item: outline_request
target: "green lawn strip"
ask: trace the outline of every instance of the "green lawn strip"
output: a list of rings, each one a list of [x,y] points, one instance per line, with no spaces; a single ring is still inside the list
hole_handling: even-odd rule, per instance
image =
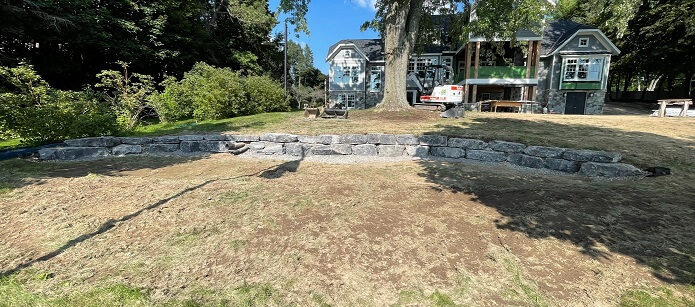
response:
[[[143,289],[120,283],[98,285],[86,290],[78,291],[61,291],[61,289],[54,289],[57,294],[48,294],[32,292],[30,285],[36,283],[40,283],[48,279],[53,278],[52,274],[42,274],[26,271],[10,276],[0,277],[0,307],[23,306],[53,306],[57,307],[80,306],[206,306],[292,306],[292,304],[285,301],[271,285],[265,284],[244,284],[231,291],[218,291],[199,288],[192,292],[189,299],[180,299],[161,302],[151,300],[149,289]]]
[[[196,121],[192,119],[179,121],[168,123],[155,123],[142,125],[138,127],[131,133],[127,133],[124,135],[133,136],[152,136],[171,135],[189,133],[214,132],[238,132],[257,131],[267,129],[267,126],[280,123],[292,117],[298,116],[300,112],[277,112],[273,113],[267,113],[216,120]]]
[[[690,298],[683,296],[678,296],[671,290],[663,287],[652,289],[636,289],[625,291],[620,298],[620,307],[682,307],[690,307],[695,306],[695,299],[691,296],[695,296],[695,286],[690,286],[685,290],[691,294]]]
[[[19,148],[22,147],[21,143],[21,139],[17,138],[18,139],[12,139],[4,140],[0,139],[0,150],[13,149]]]

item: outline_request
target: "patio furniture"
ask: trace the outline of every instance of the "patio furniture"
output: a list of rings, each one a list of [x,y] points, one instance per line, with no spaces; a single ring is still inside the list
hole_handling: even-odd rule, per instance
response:
[[[657,100],[660,106],[659,108],[658,117],[666,117],[666,110],[667,106],[678,105],[682,105],[682,110],[679,116],[686,117],[688,112],[689,108],[693,103],[692,99],[683,98],[685,99],[665,99]]]

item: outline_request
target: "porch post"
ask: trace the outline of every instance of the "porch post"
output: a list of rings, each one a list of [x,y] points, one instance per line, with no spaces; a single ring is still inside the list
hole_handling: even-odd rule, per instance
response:
[[[529,79],[531,75],[531,66],[535,59],[534,54],[534,41],[528,41],[527,55],[526,62],[526,74],[524,78]],[[529,100],[530,88],[532,88],[528,85],[524,87],[524,92],[522,95],[522,100]]]
[[[475,59],[474,78],[478,80],[479,74],[479,62],[480,54],[481,42],[476,42]],[[477,103],[477,84],[475,84],[474,86],[473,84],[472,101],[473,103]]]
[[[539,73],[540,58],[542,41],[536,41],[536,43],[534,55],[534,66],[535,70],[533,75],[535,79],[538,79]],[[529,100],[534,101],[536,101],[535,100],[537,85],[532,87],[531,95]]]
[[[466,46],[465,57],[464,86],[464,103],[468,104],[470,91],[468,83],[468,79],[470,79],[471,57],[471,44],[467,42]]]

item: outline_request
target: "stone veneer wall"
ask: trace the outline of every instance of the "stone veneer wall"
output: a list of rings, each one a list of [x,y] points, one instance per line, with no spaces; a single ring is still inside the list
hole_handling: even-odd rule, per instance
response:
[[[425,135],[355,134],[310,136],[274,133],[259,135],[200,135],[166,136],[152,138],[114,137],[101,137],[67,140],[62,147],[40,149],[39,154],[42,160],[54,160],[96,159],[114,156],[122,156],[146,154],[162,155],[206,153],[223,153],[243,146],[247,153],[266,155],[286,155],[300,157],[315,155],[351,155],[362,156],[430,158],[466,159],[494,163],[509,163],[524,167],[539,169],[548,169],[568,173],[576,173],[586,176],[615,177],[642,176],[643,172],[632,165],[619,163],[621,157],[620,153],[537,146],[528,146],[523,144],[503,141],[486,142],[478,139],[459,138],[440,135]]]
[[[564,93],[578,91],[583,92],[587,92],[585,110],[585,114],[592,115],[603,114],[603,110],[605,103],[606,90],[591,90],[587,91],[583,90],[557,90],[553,89],[544,91],[541,93],[542,101],[548,101],[548,108],[552,113],[559,114],[564,114],[565,108],[565,100]],[[593,93],[593,97],[588,96]]]

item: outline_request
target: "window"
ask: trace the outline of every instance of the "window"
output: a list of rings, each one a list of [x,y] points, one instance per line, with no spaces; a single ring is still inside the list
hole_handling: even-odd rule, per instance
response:
[[[345,85],[354,85],[360,82],[360,66],[333,66],[334,79],[336,84]]]
[[[360,71],[359,66],[353,66],[351,72],[352,72],[351,77],[351,82],[352,84],[356,84],[359,83],[359,77]]]
[[[594,82],[601,81],[604,61],[604,58],[569,58],[565,59],[565,63],[563,81],[589,81]]]
[[[580,38],[579,41],[579,47],[588,47],[589,43],[589,38]]]
[[[577,59],[569,59],[566,61],[564,81],[565,80],[574,80],[576,76],[577,64]]]
[[[338,103],[342,106],[340,107],[351,108],[355,108],[355,104],[356,100],[355,94],[338,94]]]
[[[370,92],[380,92],[382,88],[382,74],[381,67],[379,66],[373,66],[375,67],[371,67],[370,76]]]
[[[413,72],[415,71],[415,67],[416,61],[415,59],[410,59],[408,67],[408,73]]]
[[[351,50],[345,50],[344,53],[344,57],[346,58],[350,58],[352,57],[352,53]]]

